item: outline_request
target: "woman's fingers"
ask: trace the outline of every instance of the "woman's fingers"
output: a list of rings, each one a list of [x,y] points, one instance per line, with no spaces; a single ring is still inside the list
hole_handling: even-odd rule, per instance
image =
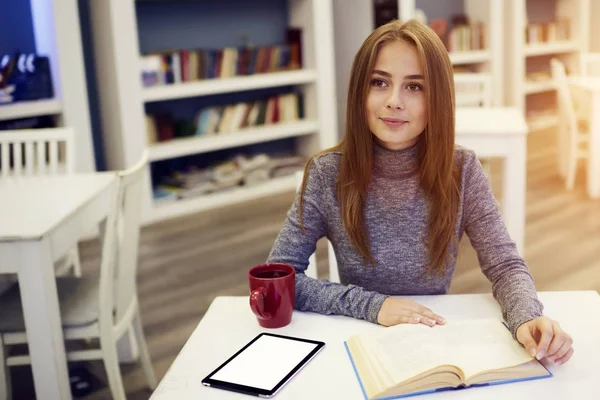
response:
[[[436,314],[429,309],[424,307],[423,306],[424,310],[420,312],[422,313],[421,314],[427,317],[437,324],[443,324],[446,322],[444,318]]]
[[[429,319],[429,318],[426,317],[417,313],[411,311],[407,311],[401,315],[398,316],[399,322],[397,323],[418,324],[423,323],[423,324],[431,326],[433,326],[428,323]]]
[[[434,326],[438,323],[435,319],[435,314],[428,312],[420,312],[422,313],[414,312],[410,312],[410,310],[407,314],[402,317],[402,323],[410,323],[415,324],[420,323],[429,326]]]
[[[573,342],[571,337],[565,332],[561,329],[558,323],[554,322],[553,326],[554,330],[554,336],[551,343],[549,347],[547,356],[550,360],[554,362],[558,359],[563,357],[569,350]]]
[[[562,357],[555,360],[554,363],[557,365],[561,365],[567,362],[572,356],[574,352],[573,348],[571,347],[570,347],[566,354]]]

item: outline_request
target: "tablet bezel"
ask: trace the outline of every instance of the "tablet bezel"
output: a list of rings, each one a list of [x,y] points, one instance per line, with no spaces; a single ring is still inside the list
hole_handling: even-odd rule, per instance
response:
[[[258,335],[203,379],[201,383],[205,386],[217,388],[256,396],[263,397],[272,397],[305,365],[325,346],[325,342],[295,337],[263,332]],[[210,378],[255,342],[263,336],[269,336],[308,343],[317,345],[303,360],[302,360],[279,382],[275,386],[272,390],[268,390],[254,387],[236,384],[224,381],[217,380]]]

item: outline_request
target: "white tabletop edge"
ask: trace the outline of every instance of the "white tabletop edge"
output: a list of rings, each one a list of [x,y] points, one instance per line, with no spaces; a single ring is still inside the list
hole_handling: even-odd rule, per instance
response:
[[[115,183],[118,175],[113,171],[107,171],[105,172],[99,172],[80,174],[60,176],[58,178],[66,177],[67,179],[72,176],[81,177],[87,176],[99,178],[105,180],[102,184],[102,186],[97,187],[93,196],[89,196],[88,199],[80,204],[78,209],[74,209],[64,216],[64,220],[70,218],[82,207],[84,207],[91,202],[96,194],[104,190],[109,186]],[[29,235],[14,235],[0,236],[0,243],[8,243],[20,241],[38,241],[52,233],[62,221],[57,221],[52,225],[50,225],[46,231],[42,233]],[[35,179],[35,177],[27,177],[23,179]]]

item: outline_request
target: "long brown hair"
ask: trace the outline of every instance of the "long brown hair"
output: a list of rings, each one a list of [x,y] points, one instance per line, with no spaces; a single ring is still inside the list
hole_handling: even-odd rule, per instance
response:
[[[426,196],[429,205],[428,246],[430,258],[428,270],[438,274],[445,273],[447,262],[452,262],[452,247],[456,245],[455,228],[460,197],[460,170],[456,167],[454,154],[455,144],[454,116],[455,112],[453,71],[447,52],[441,40],[430,28],[414,20],[405,23],[395,20],[375,29],[364,42],[355,56],[352,67],[348,93],[345,134],[340,143],[313,156],[305,166],[298,212],[302,224],[303,197],[310,165],[315,156],[338,150],[342,153],[336,188],[337,199],[340,205],[342,221],[352,243],[368,264],[375,265],[371,251],[364,216],[368,185],[371,179],[373,138],[368,125],[365,107],[371,74],[375,64],[379,48],[386,42],[402,40],[415,46],[421,62],[425,79],[425,90],[427,105],[427,125],[420,138],[419,155],[419,173],[420,185]]]

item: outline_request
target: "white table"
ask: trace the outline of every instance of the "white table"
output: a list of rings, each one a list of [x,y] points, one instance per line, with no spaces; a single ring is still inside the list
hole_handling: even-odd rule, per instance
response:
[[[351,335],[371,329],[385,329],[367,322],[346,317],[295,312],[291,324],[281,329],[261,329],[250,309],[247,297],[218,297],[214,301],[153,394],[150,400],[218,400],[249,399],[249,396],[202,386],[201,380],[259,333],[268,331],[280,334],[326,341],[326,347],[306,367],[287,384],[275,398],[284,400],[327,399],[359,400],[364,398],[343,344]],[[600,399],[600,386],[597,381],[600,375],[600,297],[595,291],[576,292],[543,292],[539,294],[547,315],[557,320],[574,338],[574,355],[568,363],[562,366],[546,365],[555,377],[540,380],[435,394],[432,399],[558,399]],[[493,317],[502,318],[498,304],[489,294],[465,295],[415,296],[414,300],[430,308],[449,320]]]
[[[0,273],[17,273],[19,281],[36,393],[38,398],[55,400],[71,398],[55,278],[54,263],[76,244],[77,240],[95,228],[106,217],[118,183],[115,173],[88,174],[48,177],[26,177],[0,180]]]
[[[492,107],[488,108],[474,107],[456,107],[456,143],[464,147],[475,151],[480,158],[497,157],[503,159],[503,185],[502,189],[503,205],[502,211],[507,229],[512,239],[516,244],[520,254],[524,255],[526,191],[527,137],[528,129],[525,118],[517,108],[505,107]]]
[[[569,77],[569,83],[573,88],[587,92],[591,94],[591,115],[589,135],[590,140],[588,146],[589,152],[587,174],[587,189],[589,197],[593,199],[600,199],[600,77],[591,76],[587,77],[582,76],[580,77]]]

